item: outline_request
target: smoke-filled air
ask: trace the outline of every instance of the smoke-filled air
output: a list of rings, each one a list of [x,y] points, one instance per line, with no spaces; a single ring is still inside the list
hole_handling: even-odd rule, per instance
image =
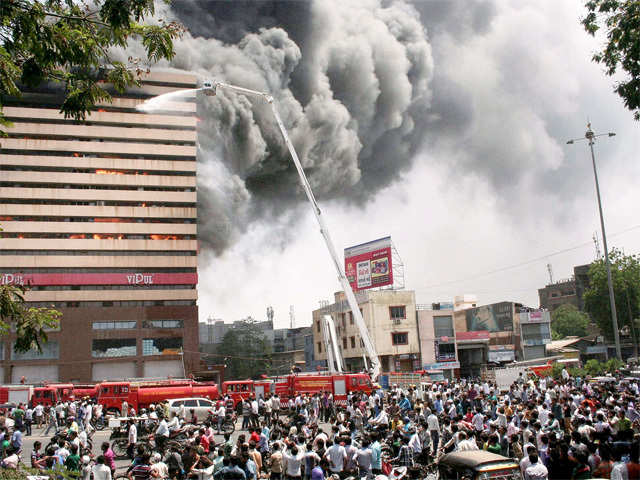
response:
[[[334,199],[360,203],[364,202],[410,167],[412,157],[422,138],[429,101],[433,62],[426,32],[414,7],[402,1],[352,0],[345,2],[336,0],[268,2],[173,0],[169,11],[165,6],[158,16],[180,20],[189,31],[176,45],[176,55],[169,67],[196,73],[202,80],[210,78],[272,94],[317,197],[320,201]],[[305,202],[295,170],[268,106],[261,100],[219,90],[215,97],[199,96],[198,166],[199,236],[203,249],[220,253],[254,221],[278,224],[296,222],[296,209]]]

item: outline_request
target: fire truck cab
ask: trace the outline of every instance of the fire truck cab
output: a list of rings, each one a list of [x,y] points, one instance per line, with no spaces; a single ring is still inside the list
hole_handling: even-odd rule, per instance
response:
[[[238,404],[244,399],[248,398],[254,395],[255,389],[254,391],[255,382],[251,380],[242,380],[240,381],[231,381],[223,382],[222,387],[222,395],[228,395],[233,400],[234,408],[238,408]]]
[[[50,384],[40,387],[33,388],[32,403],[34,405],[40,404],[44,406],[50,406],[54,405],[59,401],[68,401],[75,398],[74,393],[74,384]]]

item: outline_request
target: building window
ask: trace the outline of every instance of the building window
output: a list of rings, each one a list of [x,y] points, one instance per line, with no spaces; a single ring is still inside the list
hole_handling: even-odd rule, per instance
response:
[[[155,328],[174,329],[178,329],[183,328],[183,320],[144,320],[143,323],[143,328]]]
[[[136,338],[130,338],[128,339],[94,339],[92,342],[92,358],[109,358],[131,356],[136,356]]]
[[[341,315],[341,324],[343,329],[346,329],[346,315],[347,314],[343,313]]]
[[[11,360],[32,360],[55,359],[59,359],[59,343],[56,341],[49,341],[42,344],[42,352],[40,353],[35,349],[31,349],[26,352],[15,352],[12,348],[11,353]]]
[[[355,347],[355,336],[351,336],[350,338],[351,348],[354,349]]]
[[[444,361],[455,361],[455,343],[439,343],[438,346],[436,356],[437,356],[436,360],[439,362]]]
[[[93,330],[100,330],[121,329],[135,329],[137,325],[137,321],[109,321],[107,322],[94,322],[92,325]]]
[[[434,330],[435,338],[448,337],[454,337],[453,322],[452,316],[434,316]]]
[[[391,320],[395,323],[399,322],[402,320],[406,319],[406,307],[404,306],[391,306],[390,308],[389,306],[390,312],[390,316]]]
[[[143,339],[142,345],[143,349],[142,354],[146,356],[151,355],[165,355],[178,354],[181,352],[183,344],[183,339],[180,337],[170,337],[166,338],[149,338]]]
[[[320,320],[318,320],[316,324],[316,331],[319,332],[320,332],[321,327]]]
[[[346,350],[347,348],[347,338],[345,337],[342,338],[343,342],[343,349]]]
[[[322,344],[321,342],[317,342],[318,349],[318,353],[322,353]]]
[[[354,323],[354,317],[353,312],[350,311],[349,314],[349,321],[350,325],[353,325]]]
[[[408,332],[401,332],[397,333],[392,333],[392,345],[407,345],[408,343]]]

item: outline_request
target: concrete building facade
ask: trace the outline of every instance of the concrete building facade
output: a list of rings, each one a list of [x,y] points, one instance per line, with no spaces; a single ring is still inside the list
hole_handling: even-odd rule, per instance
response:
[[[446,304],[441,302],[430,305],[418,305],[417,312],[418,331],[420,340],[421,368],[425,370],[443,370],[446,379],[453,379],[456,371],[460,366],[455,338],[454,310],[452,304]]]
[[[370,290],[356,293],[356,297],[367,328],[374,344],[381,362],[383,371],[402,371],[407,372],[420,369],[421,363],[416,310],[415,292],[406,290]],[[316,360],[326,361],[326,352],[323,345],[322,329],[320,321],[325,314],[331,315],[335,323],[339,346],[347,371],[358,371],[363,369],[364,365],[363,357],[366,353],[358,330],[352,317],[350,308],[343,292],[337,292],[334,297],[336,302],[313,311],[313,322],[312,329]]]
[[[76,381],[84,382],[114,378],[184,376],[198,365],[197,290],[196,98],[168,105],[162,114],[143,114],[134,108],[151,96],[196,86],[195,76],[155,72],[145,76],[140,87],[132,88],[122,95],[114,94],[113,102],[102,104],[82,123],[60,115],[61,92],[46,87],[24,92],[20,99],[5,99],[4,114],[14,123],[0,143],[0,222],[3,230],[0,246],[0,282],[28,286],[25,298],[30,306],[57,308],[63,315],[59,330],[51,332],[43,353],[15,354],[11,347],[11,335],[0,350],[0,376],[4,382]]]

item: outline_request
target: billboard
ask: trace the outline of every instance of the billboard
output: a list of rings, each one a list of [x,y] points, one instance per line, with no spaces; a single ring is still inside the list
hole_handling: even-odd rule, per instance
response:
[[[551,319],[550,312],[545,310],[533,310],[535,311],[522,312],[519,314],[521,323],[550,323]]]
[[[496,332],[513,331],[513,302],[502,302],[474,308],[466,310],[467,331],[478,331],[485,330],[491,332]]]
[[[383,238],[352,247],[345,248],[344,252],[345,262],[345,273],[351,286],[354,291],[369,289],[393,284],[393,278],[391,248],[391,237]]]

